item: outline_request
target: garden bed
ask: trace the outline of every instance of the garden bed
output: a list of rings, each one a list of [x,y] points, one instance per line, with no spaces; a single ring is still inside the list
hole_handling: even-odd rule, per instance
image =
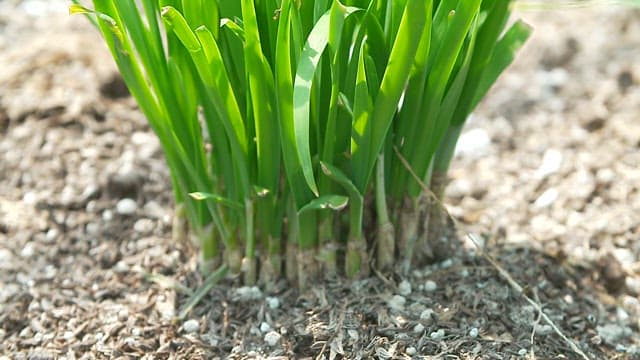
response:
[[[333,280],[300,294],[282,282],[272,289],[246,288],[231,278],[216,286],[184,320],[175,320],[189,293],[203,284],[196,270],[197,254],[191,245],[171,242],[172,203],[169,177],[156,139],[127,93],[98,34],[83,18],[67,16],[65,1],[6,1],[0,2],[0,294],[0,355],[0,359],[109,358],[333,358],[460,358],[464,359],[551,358],[582,358],[525,297],[541,305],[548,318],[591,359],[640,358],[640,121],[640,12],[620,7],[521,13],[537,30],[512,68],[502,78],[468,124],[464,143],[453,165],[447,207],[460,224],[458,233],[474,232],[486,250],[525,290],[521,295],[470,241],[455,259],[413,271],[407,278],[378,276],[354,282]]]

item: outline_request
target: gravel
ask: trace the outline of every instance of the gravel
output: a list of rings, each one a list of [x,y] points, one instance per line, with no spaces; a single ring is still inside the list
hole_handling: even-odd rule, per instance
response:
[[[191,319],[184,322],[182,326],[184,331],[187,333],[195,333],[199,331],[200,325],[198,321],[194,319]]]
[[[127,216],[132,215],[136,213],[138,207],[136,201],[132,199],[126,198],[118,201],[116,207],[116,212],[121,215]]]
[[[267,345],[273,347],[277,345],[280,340],[282,336],[278,333],[274,331],[271,331],[264,335],[264,340]]]

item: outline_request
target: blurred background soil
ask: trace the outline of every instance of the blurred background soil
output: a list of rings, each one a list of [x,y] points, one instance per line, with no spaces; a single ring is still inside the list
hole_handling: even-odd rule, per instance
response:
[[[459,257],[415,271],[405,278],[380,276],[351,283],[332,281],[301,294],[282,283],[271,289],[239,287],[233,278],[216,287],[184,320],[174,319],[190,292],[202,284],[193,246],[171,242],[172,203],[169,178],[158,143],[127,92],[98,34],[82,16],[68,16],[65,1],[1,0],[0,5],[0,359],[191,358],[344,358],[583,359],[497,271],[470,243]],[[568,338],[591,359],[640,359],[640,12],[629,7],[601,7],[519,12],[536,29],[533,37],[467,124],[453,167],[446,206],[461,225],[458,231],[476,233],[482,247],[502,265]]]

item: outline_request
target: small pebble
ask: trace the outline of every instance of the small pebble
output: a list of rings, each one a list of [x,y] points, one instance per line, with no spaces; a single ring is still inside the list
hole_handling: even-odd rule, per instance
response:
[[[164,320],[170,321],[175,316],[176,312],[176,308],[174,302],[170,299],[166,299],[158,297],[156,300],[156,304],[155,308],[160,313],[160,317]]]
[[[88,201],[85,207],[86,212],[91,213],[95,213],[98,209],[98,205],[97,201],[93,200],[89,200],[91,201]]]
[[[111,221],[113,218],[113,213],[112,211],[107,209],[108,210],[104,210],[102,214],[102,219],[107,222]]]
[[[470,158],[476,158],[487,154],[491,149],[491,139],[487,131],[481,128],[477,128],[466,131],[462,134],[455,150],[455,155]]]
[[[550,206],[558,199],[559,195],[559,191],[555,188],[550,188],[545,191],[536,199],[534,203],[534,207],[539,209],[548,207]]]
[[[64,340],[69,341],[73,339],[75,337],[73,332],[71,331],[65,331],[63,337]]]
[[[0,248],[0,269],[3,269],[6,265],[10,264],[13,258],[13,254],[10,250],[2,248]]]
[[[237,301],[251,301],[260,300],[263,295],[261,291],[258,287],[254,286],[250,287],[246,286],[235,289],[235,297]]]
[[[433,310],[431,309],[427,309],[423,311],[422,312],[420,315],[420,319],[423,320],[432,320],[432,316],[435,314]]]
[[[121,215],[131,215],[135,213],[137,209],[137,204],[133,199],[125,198],[126,199],[122,199],[117,203],[116,208],[116,212]]]
[[[95,235],[99,234],[100,230],[100,224],[99,224],[95,222],[90,222],[85,225],[85,230],[86,234],[91,235]],[[103,213],[103,217],[104,219],[104,215]],[[111,213],[109,210],[108,212]],[[107,211],[105,211],[106,214]]]
[[[45,236],[45,239],[47,243],[50,243],[55,242],[59,235],[59,230],[55,228],[52,228],[48,230]]]
[[[535,176],[538,179],[542,179],[547,177],[559,171],[561,167],[563,160],[563,156],[561,152],[555,149],[547,149],[543,156],[542,162],[540,166],[536,171]]]
[[[21,252],[21,256],[24,258],[29,258],[34,255],[35,251],[34,246],[32,242],[28,242],[30,243],[25,244]]]
[[[26,193],[25,193],[22,199],[25,204],[30,205],[35,205],[38,201],[38,196],[33,192],[28,192]]]
[[[416,348],[411,346],[410,346],[405,349],[405,353],[410,356],[412,356],[416,354],[417,352]]]
[[[200,327],[199,322],[196,320],[194,318],[183,323],[183,330],[187,333],[194,333],[198,331]]]
[[[400,283],[398,286],[398,290],[401,295],[406,296],[412,293],[412,287],[411,285],[408,281],[404,280],[400,282]]]
[[[129,317],[129,313],[128,309],[124,308],[125,309],[121,309],[118,313],[118,318],[120,321],[125,322]]]
[[[146,203],[143,208],[146,216],[147,216],[154,219],[159,219],[163,218],[166,214],[165,210],[160,204],[155,201],[151,200]]]
[[[415,325],[413,329],[413,332],[417,334],[422,333],[425,329],[425,327],[421,324],[419,323]]]
[[[519,350],[518,353],[519,356],[525,356],[527,354],[528,350],[523,348]]]
[[[264,340],[267,344],[268,345],[272,347],[276,345],[280,340],[282,336],[278,333],[274,331],[271,331],[264,335]]]
[[[263,334],[264,333],[268,332],[272,330],[272,328],[268,323],[264,322],[262,322],[260,326],[260,330]]]
[[[630,293],[638,295],[640,295],[640,278],[632,277],[630,276],[625,278],[625,284]]]
[[[424,291],[428,292],[432,292],[436,290],[437,288],[437,283],[431,280],[427,280],[424,285]]]
[[[596,330],[598,334],[606,344],[607,343],[611,345],[616,343],[632,334],[632,330],[630,328],[622,326],[615,324],[606,324],[601,326],[597,326]]]
[[[126,263],[122,261],[119,261],[114,265],[113,270],[115,272],[121,274],[126,273],[129,271],[129,267]]]
[[[84,202],[94,199],[100,194],[100,188],[98,185],[94,184],[90,184],[85,187],[85,188],[82,193],[81,197]]]
[[[434,340],[437,340],[442,338],[445,336],[445,332],[444,329],[440,329],[436,331],[430,333],[430,338]]]
[[[144,219],[138,219],[134,224],[134,230],[139,233],[146,234],[150,233],[154,229],[155,225],[153,221],[152,220],[143,218]]]
[[[631,345],[626,349],[626,353],[632,355],[632,356],[636,356],[640,355],[640,346],[638,345]]]
[[[479,334],[479,329],[474,327],[475,328],[472,328],[469,332],[469,336],[473,338],[476,338]]]
[[[266,302],[269,308],[272,309],[276,309],[280,307],[280,302],[278,298],[276,297],[267,297],[266,300]]]
[[[446,259],[440,263],[440,267],[441,269],[445,269],[451,267],[454,263],[453,259]]]
[[[548,335],[552,333],[553,332],[553,328],[549,325],[545,325],[547,324],[543,325],[540,325],[535,327],[536,334],[541,335]]]
[[[389,307],[395,310],[400,310],[404,309],[404,305],[406,304],[406,298],[400,295],[394,295],[388,302]]]
[[[627,311],[620,307],[617,307],[616,312],[616,316],[619,322],[620,321],[627,321],[630,317],[629,313]]]

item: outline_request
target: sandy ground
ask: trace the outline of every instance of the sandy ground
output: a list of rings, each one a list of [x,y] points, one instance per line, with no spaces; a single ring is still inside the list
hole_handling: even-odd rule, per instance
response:
[[[640,358],[640,121],[640,11],[610,7],[521,13],[536,29],[535,36],[470,120],[451,173],[447,207],[461,224],[459,231],[475,233],[487,252],[525,289],[521,294],[477,251],[416,271],[406,278],[375,277],[353,283],[329,282],[302,294],[282,283],[270,290],[241,287],[231,278],[218,285],[183,319],[175,319],[191,292],[204,283],[196,271],[196,254],[190,246],[170,242],[172,206],[170,186],[159,145],[125,90],[98,35],[81,17],[68,17],[64,1],[0,1],[0,359],[184,358],[453,359],[583,359],[624,359]]]

